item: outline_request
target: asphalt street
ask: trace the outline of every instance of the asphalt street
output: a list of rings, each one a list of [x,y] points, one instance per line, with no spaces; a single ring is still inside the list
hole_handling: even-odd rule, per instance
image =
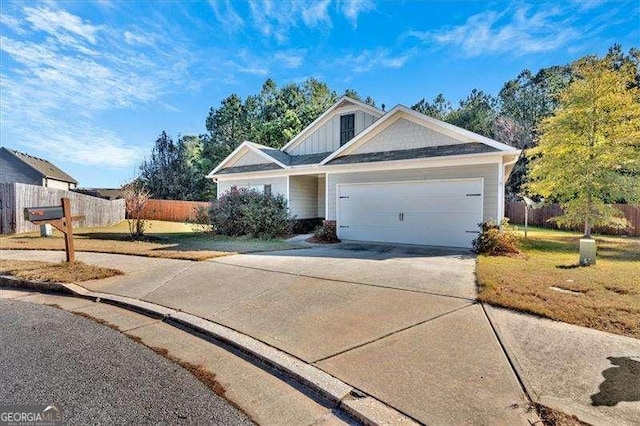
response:
[[[116,331],[87,319],[52,307],[16,301],[0,300],[0,404],[53,404],[62,409],[64,422],[74,424],[212,424],[241,425],[252,424],[251,420],[221,397],[215,394],[186,370]]]

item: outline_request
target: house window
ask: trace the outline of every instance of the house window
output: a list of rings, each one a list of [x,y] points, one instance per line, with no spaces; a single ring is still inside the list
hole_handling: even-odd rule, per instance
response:
[[[267,195],[271,195],[271,185],[269,184],[267,185],[244,185],[238,186],[235,188],[240,189],[245,189],[250,191],[254,191],[259,193],[263,193]]]
[[[342,146],[354,137],[355,133],[355,114],[349,114],[340,116],[340,145]]]

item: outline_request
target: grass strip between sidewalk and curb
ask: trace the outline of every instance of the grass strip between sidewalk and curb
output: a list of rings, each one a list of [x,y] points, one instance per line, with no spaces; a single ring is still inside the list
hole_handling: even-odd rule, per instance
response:
[[[9,286],[24,289],[30,288],[40,291],[47,291],[46,285],[50,285],[49,291],[66,293],[76,297],[106,303],[146,315],[158,318],[171,325],[177,324],[184,326],[213,339],[229,345],[255,359],[272,367],[326,399],[335,403],[337,407],[365,424],[399,424],[406,425],[419,424],[416,420],[379,400],[356,389],[314,366],[307,363],[289,354],[240,332],[214,322],[166,307],[135,299],[91,291],[75,284],[33,282],[0,275],[0,286]]]
[[[3,260],[0,260],[0,274],[13,276],[23,280],[33,280],[41,282],[54,283],[73,283],[107,278],[124,274],[121,270],[96,266],[77,261],[69,263],[67,262],[49,262],[29,260]]]

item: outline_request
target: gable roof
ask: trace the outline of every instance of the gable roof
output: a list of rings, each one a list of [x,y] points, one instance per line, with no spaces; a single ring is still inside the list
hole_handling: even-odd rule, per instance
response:
[[[337,109],[346,106],[353,105],[365,110],[378,118],[384,115],[384,111],[346,96],[343,96],[328,109],[280,149],[281,151],[285,151],[289,148],[304,140],[305,136],[311,133],[331,118]]]
[[[403,114],[422,125],[450,135],[455,138],[461,140],[466,143],[479,143],[494,148],[495,151],[505,151],[508,153],[520,153],[518,149],[448,123],[441,121],[418,112],[402,105],[397,105],[380,119],[375,122],[348,142],[325,158],[320,164],[323,165],[328,163],[340,156],[345,154],[361,145],[380,131],[387,125],[393,122],[392,120],[400,118]]]
[[[2,148],[36,171],[40,173],[43,177],[76,184],[78,183],[75,179],[47,160],[14,150],[3,147]]]
[[[208,174],[207,177],[211,177],[224,168],[224,166],[244,150],[247,149],[255,153],[281,168],[289,168],[289,166],[281,161],[283,158],[281,154],[287,156],[289,155],[285,153],[273,148],[247,141],[245,141],[241,144]]]

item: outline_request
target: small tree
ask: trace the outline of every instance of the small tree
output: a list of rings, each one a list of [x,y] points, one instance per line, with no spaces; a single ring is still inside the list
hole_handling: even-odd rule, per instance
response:
[[[130,235],[134,239],[142,239],[147,225],[143,213],[145,207],[150,197],[150,193],[148,189],[144,188],[140,181],[136,180],[124,185],[121,190],[123,198],[125,201],[125,206]]]
[[[574,64],[575,80],[560,94],[559,106],[554,115],[542,121],[540,144],[528,153],[531,157],[529,191],[557,201],[563,206],[564,215],[555,219],[560,226],[584,226],[584,236],[590,238],[592,226],[626,227],[628,223],[621,213],[609,204],[615,202],[637,203],[640,199],[640,92],[634,84],[637,68],[630,62],[617,67],[608,60],[589,57]]]

